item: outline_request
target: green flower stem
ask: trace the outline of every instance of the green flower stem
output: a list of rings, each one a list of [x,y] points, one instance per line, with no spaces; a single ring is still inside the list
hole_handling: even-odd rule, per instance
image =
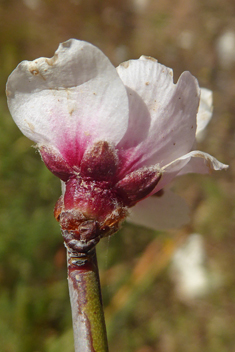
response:
[[[71,305],[72,312],[74,336],[75,352],[108,352],[108,347],[106,329],[101,294],[98,268],[95,249],[92,249],[89,253],[84,254],[67,251],[68,267],[68,281]]]

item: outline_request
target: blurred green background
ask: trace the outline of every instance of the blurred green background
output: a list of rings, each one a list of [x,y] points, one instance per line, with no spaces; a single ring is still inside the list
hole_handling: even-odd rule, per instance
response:
[[[186,200],[192,211],[191,224],[179,230],[156,232],[126,224],[120,232],[109,239],[103,240],[97,247],[110,347],[111,352],[196,352],[203,351],[212,352],[235,351],[235,206],[234,202],[235,186],[235,141],[235,0],[77,0],[0,0],[0,193],[0,350],[4,352],[73,352],[73,342],[71,318],[66,276],[66,257],[59,226],[53,218],[53,207],[60,194],[60,181],[45,168],[31,142],[22,135],[10,117],[7,107],[4,90],[7,77],[21,60],[32,60],[41,56],[52,57],[59,43],[72,37],[88,41],[96,45],[110,58],[114,65],[131,58],[137,58],[141,55],[151,55],[167,66],[174,69],[175,82],[182,71],[188,70],[199,79],[200,86],[214,90],[214,114],[205,138],[197,148],[216,156],[222,162],[230,164],[230,170],[209,176],[190,175],[180,178],[171,187]],[[201,267],[205,275],[207,288],[204,293],[187,295],[180,286],[179,273],[172,269],[172,258],[175,250],[188,240],[193,232],[203,235],[205,255]]]

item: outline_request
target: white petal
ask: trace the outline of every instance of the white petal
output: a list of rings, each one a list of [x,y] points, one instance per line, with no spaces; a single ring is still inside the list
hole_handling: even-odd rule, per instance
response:
[[[163,175],[156,187],[151,193],[153,194],[164,188],[167,185],[177,176],[183,175],[189,173],[193,173],[206,174],[210,173],[214,170],[216,171],[225,169],[226,170],[229,166],[222,163],[212,156],[206,153],[199,151],[192,151],[175,160],[161,169]]]
[[[16,123],[24,134],[29,138],[38,143],[51,143],[60,150],[70,148],[70,152],[74,153],[95,140],[107,140],[117,144],[127,130],[129,109],[126,90],[115,69],[105,55],[96,47],[86,42],[72,39],[60,45],[53,58],[40,58],[32,62],[24,61],[15,69],[8,79],[7,90],[9,109]]]
[[[209,154],[199,151],[193,151],[189,153],[175,160],[175,161],[168,165],[163,168],[166,173],[170,172],[170,173],[179,171],[177,175],[182,175],[188,173],[196,173],[205,174],[210,173],[214,170],[218,171],[219,170],[227,169],[229,165],[226,165],[220,162],[215,158]]]
[[[130,215],[127,219],[127,221],[156,230],[160,230],[172,228],[177,228],[185,224],[189,221],[189,210],[187,205],[183,199],[169,190],[164,190],[164,194],[160,197],[156,196],[152,196],[138,203],[132,208],[130,210]]]
[[[62,195],[66,194],[65,193],[66,187],[66,183],[61,180],[61,187]]]
[[[197,116],[197,124],[196,137],[197,141],[201,141],[203,139],[204,135],[205,129],[211,119],[213,112],[213,94],[211,90],[205,88],[201,88],[201,91],[199,108]]]
[[[123,139],[119,144],[121,148],[138,161],[137,166],[149,165],[158,163],[163,166],[182,155],[190,151],[195,140],[196,124],[196,118],[199,102],[199,90],[197,80],[188,72],[184,72],[181,76],[176,84],[173,83],[172,70],[160,64],[155,60],[151,58],[142,57],[138,60],[132,60],[120,65],[117,70],[124,84],[129,88],[130,110],[135,106],[135,99],[140,106],[138,99],[141,98],[146,106],[144,110],[143,106],[133,114],[133,121],[130,125]],[[132,127],[136,123],[138,127],[145,124],[145,129],[138,128],[134,131]],[[133,139],[138,140],[139,146],[133,148]],[[135,94],[130,95],[131,89]]]

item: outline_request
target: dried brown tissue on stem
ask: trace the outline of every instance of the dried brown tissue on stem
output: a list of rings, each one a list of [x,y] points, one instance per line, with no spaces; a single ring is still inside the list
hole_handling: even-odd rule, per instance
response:
[[[59,200],[56,207],[54,215],[60,223],[62,229],[62,233],[67,251],[68,275],[68,282],[72,313],[74,336],[75,352],[108,352],[108,347],[106,329],[102,303],[101,292],[95,246],[98,242],[100,238],[100,227],[96,220],[80,220],[73,217],[71,213],[61,211],[62,208]]]

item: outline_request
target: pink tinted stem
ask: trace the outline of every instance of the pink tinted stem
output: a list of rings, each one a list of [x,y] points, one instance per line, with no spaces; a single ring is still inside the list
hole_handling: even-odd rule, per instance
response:
[[[67,250],[68,276],[68,282],[72,313],[74,336],[75,352],[108,352],[108,347],[106,329],[101,295],[99,275],[95,249],[93,249],[87,253],[77,253]]]

